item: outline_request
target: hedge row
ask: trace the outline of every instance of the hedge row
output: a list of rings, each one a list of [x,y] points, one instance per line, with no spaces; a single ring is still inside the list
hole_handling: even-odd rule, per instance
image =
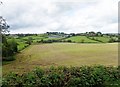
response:
[[[58,40],[54,40],[50,39],[52,40],[47,40],[37,41],[37,43],[47,43],[60,42],[73,42],[70,40],[61,40],[63,39]],[[75,42],[74,41],[74,43],[75,43]]]
[[[55,67],[51,67],[48,69],[37,68],[31,72],[24,74],[21,75],[13,73],[9,73],[8,75],[4,76],[2,83],[2,87],[120,87],[120,74],[119,67],[114,67],[96,66],[83,66],[81,67]]]

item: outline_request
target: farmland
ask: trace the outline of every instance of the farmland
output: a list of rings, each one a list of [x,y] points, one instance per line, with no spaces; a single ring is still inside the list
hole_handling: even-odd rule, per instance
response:
[[[118,64],[117,60],[118,56],[117,43],[110,43],[102,44],[104,43],[98,44],[89,44],[69,43],[54,43],[50,44],[43,44],[31,45],[27,48],[23,50],[19,53],[16,56],[15,54],[16,60],[9,62],[8,63],[8,64],[3,65],[3,73],[5,74],[11,71],[13,71],[19,73],[29,72],[30,71],[35,67],[39,66],[44,67],[48,67],[52,65],[55,66],[76,66],[89,65],[93,65],[98,64],[108,66],[117,66]]]
[[[120,18],[115,15],[119,13],[116,8],[119,8],[118,0],[102,0],[94,0],[92,1],[84,0],[84,2],[81,0],[74,1],[76,0],[59,1],[55,0],[42,1],[38,0],[30,0],[28,3],[26,0],[22,0],[18,2],[14,0],[0,0],[0,4],[1,8],[0,13],[1,13],[0,18],[0,35],[1,39],[0,48],[1,57],[0,76],[0,86],[3,87],[120,87],[120,64],[119,53],[120,33],[117,27]]]
[[[47,32],[49,33],[41,34],[17,34],[10,36],[9,35],[5,36],[4,36],[3,40],[4,42],[2,46],[4,47],[3,51],[4,51],[3,63],[2,72],[3,77],[2,84],[3,87],[10,87],[11,85],[17,87],[27,87],[29,86],[34,87],[32,86],[39,87],[37,86],[44,87],[87,87],[95,87],[101,85],[105,87],[109,86],[109,84],[114,85],[120,85],[120,81],[119,76],[120,78],[118,63],[118,46],[117,42],[119,42],[119,38],[117,34],[104,34],[89,32],[90,33],[72,34],[68,34],[56,32]]]
[[[87,43],[100,43],[98,41],[92,40],[88,38],[85,36],[76,36],[68,38],[65,40],[70,40],[74,42],[78,42]]]
[[[49,32],[51,33],[37,34],[24,34],[26,35],[22,34],[18,34],[17,36],[17,34],[12,36],[8,36],[7,38],[8,44],[9,42],[12,43],[13,41],[17,42],[18,46],[17,44],[18,51],[20,51],[26,48],[27,47],[31,44],[47,43],[60,42],[79,43],[111,43],[118,42],[118,35],[111,34],[109,35],[105,34],[101,34],[101,36],[96,34],[97,35],[92,35],[91,37],[91,31],[90,34],[86,34],[82,35],[78,34],[80,35],[75,34],[77,35],[73,34],[69,34],[54,32]],[[14,36],[15,38],[15,39],[13,38]]]

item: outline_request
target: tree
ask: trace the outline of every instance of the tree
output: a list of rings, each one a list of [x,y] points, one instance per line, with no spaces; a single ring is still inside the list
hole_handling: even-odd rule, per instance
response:
[[[40,42],[44,42],[44,40],[42,38]]]
[[[1,16],[0,17],[0,34],[2,38],[0,39],[2,42],[1,46],[2,44],[2,60],[4,56],[5,59],[7,59],[7,57],[12,56],[16,51],[17,53],[17,43],[14,39],[14,38],[10,41],[12,42],[8,42],[7,40],[6,33],[10,33],[9,32],[8,28],[10,27],[7,23],[5,19]],[[2,4],[1,0],[0,2],[0,6]]]
[[[111,43],[115,41],[113,40],[115,39],[111,38],[110,39],[108,42]]]
[[[11,42],[8,43],[10,46],[13,52],[13,53],[18,52],[17,43],[13,37],[11,41]]]
[[[2,35],[2,42],[3,44],[7,44],[7,40],[5,35]]]
[[[7,24],[5,19],[1,16],[0,17],[0,34],[4,33],[9,32],[8,29],[10,26]],[[4,3],[0,1],[0,5],[2,5]]]
[[[0,33],[3,34],[9,32],[8,29],[10,26],[7,24],[5,19],[1,16],[0,17]]]
[[[27,41],[27,42],[30,46],[32,43],[32,37],[29,37]]]
[[[2,56],[5,57],[13,56],[14,54],[14,53],[18,52],[17,43],[13,37],[8,43],[7,39],[4,38],[4,43],[2,45]]]
[[[91,31],[90,33],[89,31],[89,36],[95,36],[97,34],[93,31]]]
[[[96,35],[97,36],[102,36],[102,33],[101,32],[97,32]]]
[[[67,42],[73,42],[71,40],[67,40]]]

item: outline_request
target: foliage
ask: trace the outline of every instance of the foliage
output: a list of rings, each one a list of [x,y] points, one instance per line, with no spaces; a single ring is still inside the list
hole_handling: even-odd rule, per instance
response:
[[[27,44],[23,41],[24,42],[16,42],[19,44],[17,45],[18,51],[20,51],[26,48],[26,46],[27,48],[29,44]]]
[[[32,37],[29,37],[27,41],[27,44],[31,45],[32,43]]]
[[[96,86],[101,87],[118,86],[120,86],[120,72],[118,68],[119,67],[108,67],[102,66],[98,65],[100,66],[91,66],[73,67],[62,67],[64,66],[56,67],[56,68],[52,66],[51,68],[47,69],[37,68],[31,72],[25,74],[19,75],[20,74],[11,73],[5,76],[4,75],[2,87],[22,87],[20,86],[25,87],[98,87]]]
[[[7,39],[5,35],[2,35],[2,54],[3,58],[5,57],[9,57],[14,55],[14,52],[15,54],[18,50],[17,47],[17,43],[13,37],[10,41],[7,41]],[[6,59],[4,59],[4,60],[5,60]],[[11,60],[11,59],[10,58],[10,60]]]
[[[0,17],[0,33],[3,34],[9,32],[8,29],[10,26],[7,24],[5,19],[1,16]],[[1,3],[0,2],[0,4],[1,4]]]

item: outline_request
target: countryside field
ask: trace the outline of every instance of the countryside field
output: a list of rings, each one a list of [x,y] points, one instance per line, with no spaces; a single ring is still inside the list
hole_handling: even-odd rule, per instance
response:
[[[0,79],[0,86],[5,87],[112,87],[110,86],[116,87],[120,87],[120,64],[118,59],[119,55],[118,45],[120,42],[120,32],[118,32],[118,21],[119,17],[117,17],[118,13],[120,12],[116,9],[120,7],[118,0],[102,0],[90,0],[92,1],[84,0],[85,1],[80,0],[74,1],[76,0],[65,0],[61,1],[53,0],[48,0],[47,2],[44,0],[42,2],[39,0],[30,0],[28,3],[27,0],[22,0],[18,3],[17,0],[0,0],[0,33],[1,41],[0,45],[1,49],[1,54]]]
[[[3,65],[3,73],[5,74],[11,71],[13,71],[19,73],[29,72],[29,71],[33,70],[34,67],[38,67],[40,66],[44,68],[47,67],[54,65],[52,66],[76,66],[89,65],[93,65],[98,64],[108,66],[117,66],[118,64],[118,44],[116,43],[111,43],[91,44],[83,43],[85,44],[75,43],[50,43],[52,44],[46,43],[48,44],[43,44],[31,45],[25,49],[23,50],[15,56],[16,58],[16,60],[9,62],[8,63],[8,64]]]
[[[68,38],[65,40],[70,40],[74,42],[82,42],[82,39],[84,43],[100,43],[98,41],[92,40],[90,39],[85,36],[75,36]]]

